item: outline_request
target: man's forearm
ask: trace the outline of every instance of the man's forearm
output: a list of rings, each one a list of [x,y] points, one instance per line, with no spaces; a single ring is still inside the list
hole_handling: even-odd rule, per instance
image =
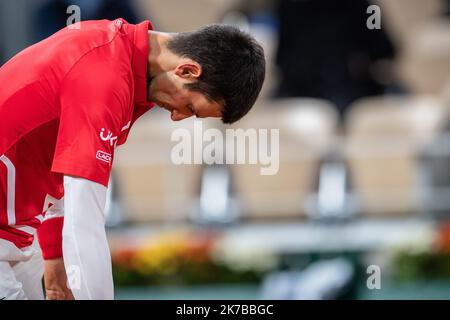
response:
[[[41,225],[38,230],[38,238],[42,253],[45,260],[61,258],[62,256],[62,234],[64,211],[64,198],[57,199],[52,198],[51,205],[45,212],[43,221]]]
[[[38,230],[38,238],[42,253],[44,260],[62,258],[62,239],[63,217],[56,217],[46,220],[44,220]]]
[[[110,254],[104,224],[104,211],[107,189],[103,185],[84,179],[64,176],[65,200],[65,215],[63,231],[63,255],[69,284],[75,299],[113,299],[114,296]]]
[[[46,297],[47,300],[73,300],[74,298],[71,292],[67,286],[67,278],[63,260],[62,256],[61,258],[50,259],[46,259],[44,265],[44,278]]]

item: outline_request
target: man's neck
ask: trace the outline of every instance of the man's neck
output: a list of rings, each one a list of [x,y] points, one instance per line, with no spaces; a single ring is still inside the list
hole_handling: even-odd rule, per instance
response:
[[[159,32],[153,31],[148,31],[149,37],[148,36],[149,42],[148,65],[148,75],[150,79],[161,72],[165,72],[172,69],[178,62],[178,57],[174,54],[167,48],[167,44],[173,35],[173,34]]]

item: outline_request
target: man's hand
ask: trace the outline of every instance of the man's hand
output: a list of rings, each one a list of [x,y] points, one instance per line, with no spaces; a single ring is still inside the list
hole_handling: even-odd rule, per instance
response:
[[[63,260],[62,258],[57,258],[55,259],[45,260],[44,279],[46,295],[46,300],[74,300],[72,293],[67,286],[67,278]]]

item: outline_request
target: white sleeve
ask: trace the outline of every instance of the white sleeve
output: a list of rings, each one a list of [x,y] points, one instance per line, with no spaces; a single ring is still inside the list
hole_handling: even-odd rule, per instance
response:
[[[69,285],[75,298],[84,300],[91,299],[113,299],[114,295],[111,260],[105,229],[105,221],[104,210],[107,192],[107,188],[101,184],[84,179],[64,175],[64,183],[65,197],[64,206],[65,214],[63,230],[63,256]]]

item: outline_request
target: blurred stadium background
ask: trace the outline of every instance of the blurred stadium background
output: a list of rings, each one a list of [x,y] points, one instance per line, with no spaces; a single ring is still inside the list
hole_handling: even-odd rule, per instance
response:
[[[81,20],[124,17],[129,23],[151,18],[156,30],[171,32],[192,30],[209,23],[225,23],[235,25],[253,34],[265,48],[268,66],[267,79],[261,96],[252,112],[232,128],[280,128],[280,169],[276,176],[260,176],[259,165],[175,165],[170,161],[171,131],[181,127],[193,131],[193,119],[173,124],[165,111],[154,109],[136,123],[126,144],[117,150],[107,209],[107,222],[118,299],[408,299],[450,299],[450,11],[450,0],[342,0],[231,0],[120,0],[7,0],[0,2],[0,62],[4,62],[20,50],[65,26],[67,5],[74,4],[81,6]],[[381,29],[367,29],[367,7],[374,4],[381,8]],[[203,120],[204,127],[227,128],[216,121]]]

